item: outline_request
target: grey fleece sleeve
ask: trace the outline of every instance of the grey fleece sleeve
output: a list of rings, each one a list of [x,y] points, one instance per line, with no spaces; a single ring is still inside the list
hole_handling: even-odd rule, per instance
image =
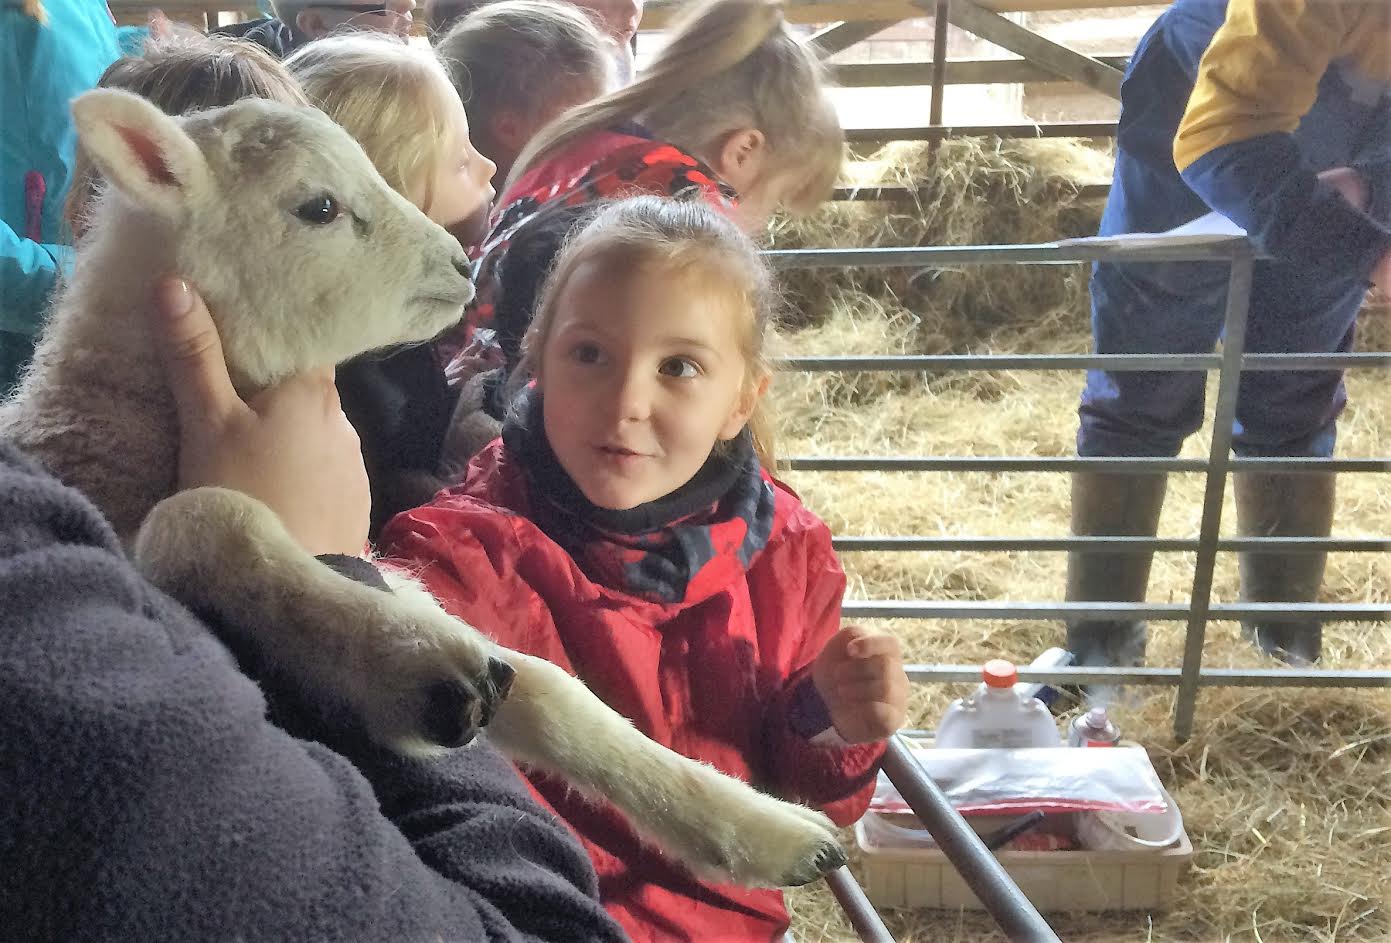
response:
[[[30,940],[456,940],[617,939],[592,897],[564,880],[567,874],[584,883],[587,864],[571,860],[569,871],[552,867],[536,905],[552,917],[519,927],[511,900],[493,901],[497,881],[511,874],[524,884],[513,893],[526,900],[525,873],[541,867],[518,856],[583,853],[561,832],[559,845],[538,836],[520,852],[502,825],[525,817],[526,796],[511,770],[479,765],[474,781],[461,781],[461,836],[472,841],[472,862],[455,862],[451,882],[435,871],[385,817],[370,786],[348,760],[322,745],[302,742],[266,721],[263,696],[206,628],[143,581],[124,557],[110,529],[89,504],[0,443],[0,704],[0,937]]]

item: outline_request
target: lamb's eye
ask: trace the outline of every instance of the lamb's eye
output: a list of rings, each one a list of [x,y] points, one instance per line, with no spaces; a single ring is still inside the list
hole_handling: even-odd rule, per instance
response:
[[[331,223],[338,217],[340,210],[339,204],[332,196],[322,195],[311,199],[300,205],[294,211],[295,215],[306,222],[315,225],[325,225]]]

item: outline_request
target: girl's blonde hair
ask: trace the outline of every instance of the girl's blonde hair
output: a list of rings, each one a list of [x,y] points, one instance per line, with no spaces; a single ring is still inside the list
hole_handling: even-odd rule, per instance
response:
[[[447,158],[449,143],[448,113],[457,95],[442,64],[430,49],[408,45],[386,36],[353,34],[323,38],[300,48],[284,64],[298,80],[311,102],[346,130],[357,141],[389,186],[428,212],[433,195],[431,188],[437,172]]]
[[[206,36],[190,28],[174,28],[166,37],[148,39],[141,55],[124,57],[111,64],[100,77],[98,87],[123,89],[143,96],[169,115],[175,116],[230,104],[242,98],[261,98],[291,105],[309,106],[308,100],[286,68],[261,46],[247,41],[218,36]],[[75,235],[81,232],[84,214],[101,178],[80,146],[75,155],[70,185],[64,204],[64,220]]]
[[[549,0],[502,0],[471,12],[454,26],[435,47],[465,105],[474,137],[485,137],[490,131],[490,117],[507,109],[529,120],[538,119],[559,96],[568,96],[572,100],[576,89],[593,89],[596,96],[606,90],[613,70],[613,59],[608,42],[588,16],[571,4]]]
[[[775,462],[775,435],[766,396],[758,395],[759,387],[772,371],[770,348],[775,344],[775,324],[780,301],[772,274],[761,258],[756,245],[732,223],[702,201],[640,196],[606,204],[594,218],[566,241],[543,288],[514,379],[519,383],[539,373],[543,351],[554,326],[566,284],[582,264],[596,264],[614,279],[653,269],[672,277],[673,286],[685,284],[684,276],[692,276],[749,315],[739,343],[746,365],[743,395],[755,397],[748,424],[759,460],[771,472]]]
[[[41,24],[46,24],[48,20],[47,12],[40,0],[21,0],[21,10],[27,15],[36,20]]]
[[[711,0],[698,8],[674,30],[668,43],[633,84],[571,110],[543,129],[520,155],[508,181],[509,188],[528,169],[564,145],[591,132],[636,119],[660,138],[680,146],[708,162],[722,135],[744,127],[762,131],[775,167],[780,171],[801,171],[803,183],[787,202],[790,209],[807,212],[829,195],[843,160],[843,132],[826,92],[827,74],[814,52],[797,41],[786,29],[779,0]]]

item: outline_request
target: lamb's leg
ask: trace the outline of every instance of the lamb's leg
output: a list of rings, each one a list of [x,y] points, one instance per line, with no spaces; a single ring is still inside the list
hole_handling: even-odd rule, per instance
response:
[[[807,883],[846,861],[829,820],[813,810],[772,798],[735,779],[652,742],[594,695],[584,684],[550,662],[510,651],[506,656],[516,673],[511,691],[487,730],[489,739],[519,762],[563,777],[589,798],[605,798],[619,808],[645,837],[695,871],[709,877],[750,886],[793,886]]]
[[[747,784],[653,742],[566,671],[546,661],[506,649],[498,650],[516,672],[509,692],[488,728],[488,738],[517,762],[560,776],[588,798],[608,800],[624,813],[644,837],[699,874],[748,886],[791,887],[809,882],[845,862],[831,822],[818,812],[765,795]],[[399,572],[385,573],[398,599],[436,608],[439,604],[421,585]]]
[[[698,872],[749,885],[782,886],[805,883],[845,860],[828,820],[816,812],[763,795],[747,785],[652,742],[567,673],[545,661],[502,649],[447,613],[417,583],[400,574],[385,574],[394,591],[388,593],[345,579],[301,550],[267,506],[236,492],[209,488],[183,492],[162,502],[148,515],[136,543],[136,559],[153,581],[189,605],[217,614],[231,631],[247,634],[276,667],[304,683],[311,696],[343,702],[361,717],[374,739],[404,752],[425,752],[464,741],[492,717],[495,742],[516,759],[562,776],[587,796],[611,800],[647,837]]]
[[[310,697],[347,706],[361,717],[371,738],[402,753],[423,754],[466,743],[491,717],[511,681],[511,672],[498,646],[443,612],[428,594],[400,596],[344,578],[300,548],[271,510],[257,500],[227,489],[201,488],[180,493],[159,503],[145,520],[135,543],[136,560],[153,582],[189,606],[218,616],[227,631],[249,638],[274,667],[304,685]]]

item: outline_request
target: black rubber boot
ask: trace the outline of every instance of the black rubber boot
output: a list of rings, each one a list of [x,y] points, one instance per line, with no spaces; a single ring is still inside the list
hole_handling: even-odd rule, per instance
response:
[[[1078,536],[1155,536],[1166,488],[1165,474],[1130,475],[1117,473],[1079,472],[1072,476],[1072,533]],[[1076,551],[1069,553],[1066,597],[1069,602],[1086,601],[1143,602],[1153,557],[1152,551],[1102,551]],[[1080,667],[1136,667],[1144,663],[1147,627],[1141,620],[1073,620],[1068,621],[1067,645]]]
[[[1233,477],[1240,532],[1247,536],[1294,536],[1325,537],[1330,535],[1334,508],[1335,476],[1331,474],[1244,472]],[[1242,601],[1251,602],[1316,602],[1326,565],[1326,553],[1243,552],[1239,560]],[[1294,666],[1316,663],[1321,653],[1322,624],[1317,619],[1294,622],[1243,621],[1243,635],[1254,642],[1261,650]]]

